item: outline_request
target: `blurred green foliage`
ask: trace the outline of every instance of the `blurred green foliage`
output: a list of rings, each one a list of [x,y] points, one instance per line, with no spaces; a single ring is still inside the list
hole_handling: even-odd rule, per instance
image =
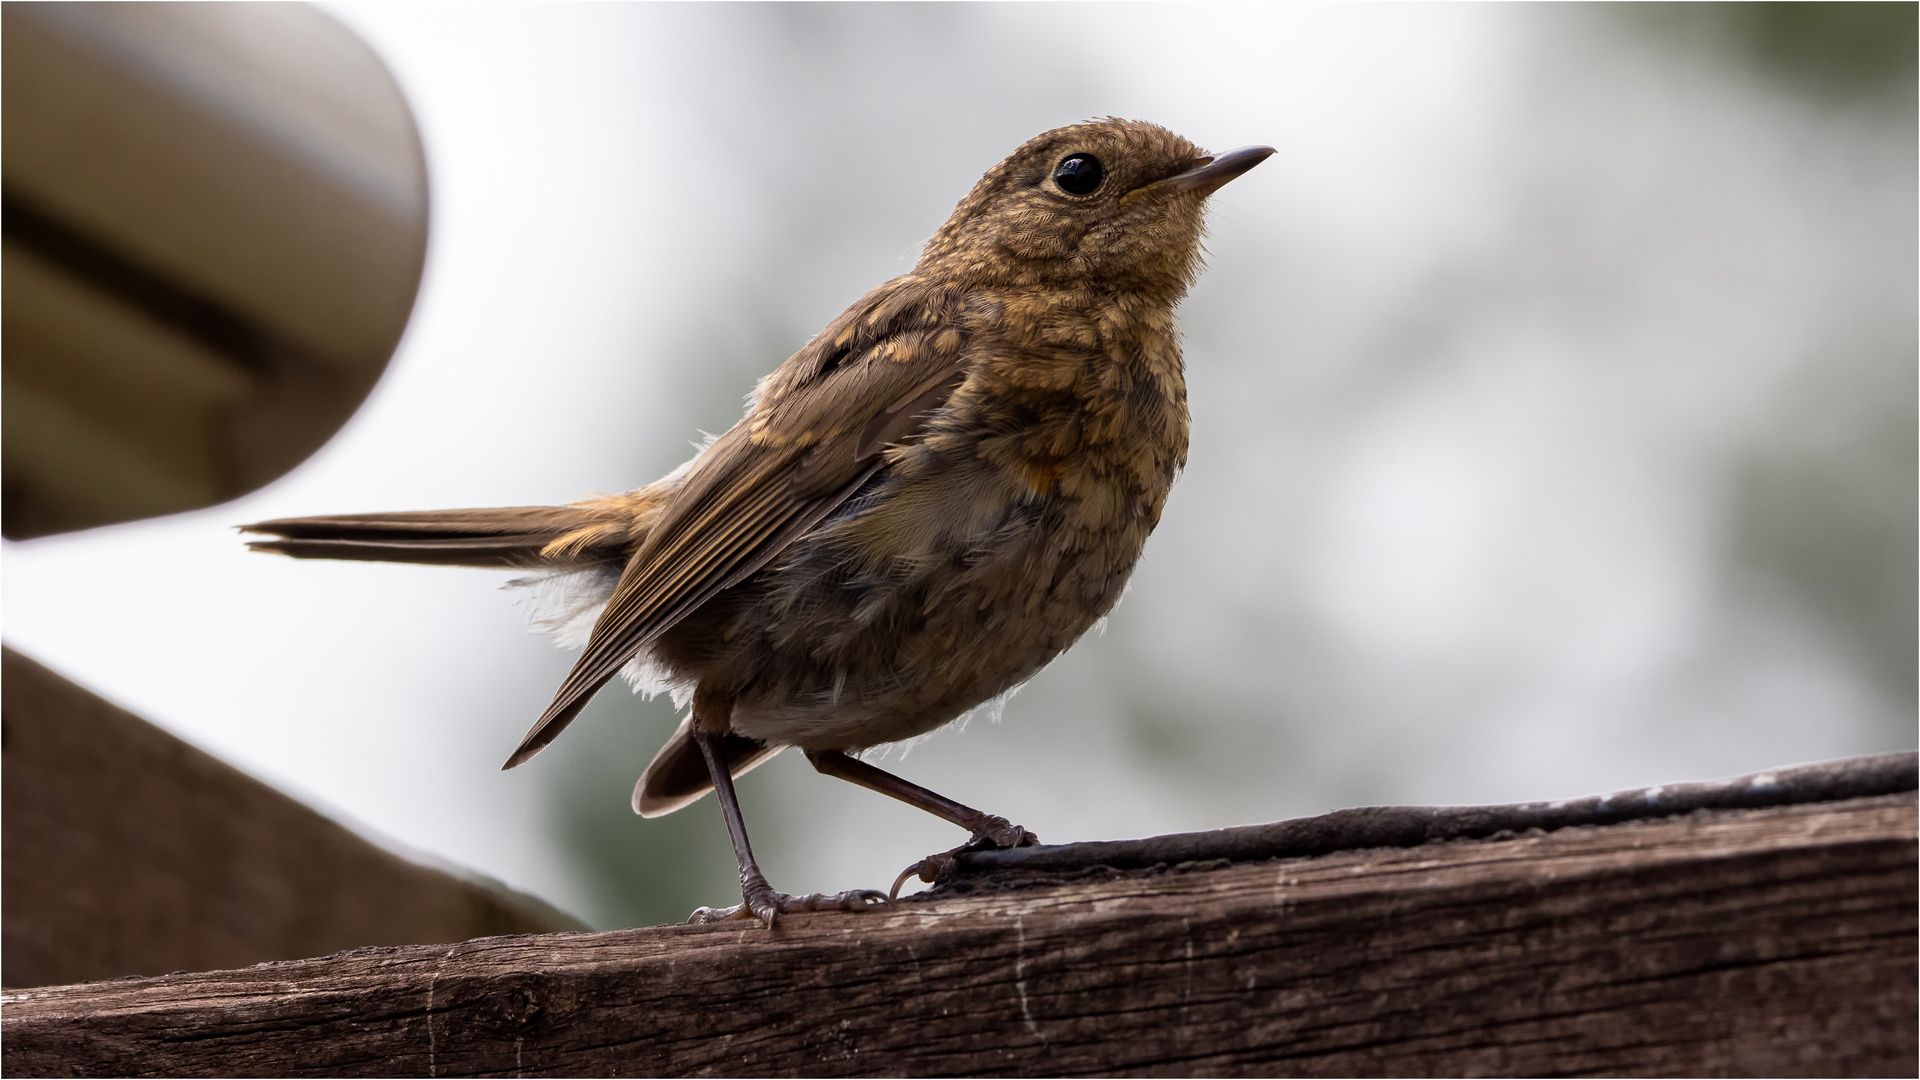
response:
[[[1912,3],[1734,3],[1628,4],[1616,8],[1626,19],[1673,43],[1708,54],[1717,54],[1747,66],[1761,76],[1823,97],[1850,98],[1896,94],[1911,103],[1915,76],[1920,7]]]
[[[1917,609],[1920,491],[1920,434],[1914,403],[1920,390],[1914,341],[1899,343],[1841,343],[1832,354],[1807,367],[1797,393],[1786,394],[1771,426],[1775,435],[1748,458],[1735,481],[1733,534],[1735,563],[1765,575],[1832,630],[1860,667],[1892,697],[1912,708],[1916,700]],[[1911,730],[1891,734],[1910,738]]]
[[[1835,631],[1864,669],[1897,700],[1916,701],[1917,536],[1920,430],[1916,425],[1916,341],[1835,341],[1829,353],[1807,367],[1799,391],[1785,395],[1769,440],[1747,460],[1734,488],[1736,560],[1772,579]],[[1915,98],[1920,6],[1912,3],[1792,3],[1628,5],[1629,15],[1709,54],[1727,56],[1768,80],[1844,110],[1892,104],[1910,109]]]

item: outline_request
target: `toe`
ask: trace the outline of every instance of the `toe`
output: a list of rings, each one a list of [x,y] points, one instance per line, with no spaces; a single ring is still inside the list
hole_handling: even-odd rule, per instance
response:
[[[811,894],[804,896],[779,895],[778,908],[783,913],[830,911],[860,911],[886,903],[888,899],[886,895],[875,890],[862,889],[833,894]]]
[[[840,895],[841,906],[844,910],[857,911],[884,905],[890,901],[888,895],[877,890],[858,889]]]
[[[751,907],[751,915],[756,918],[769,930],[773,930],[784,907],[781,901],[785,899],[783,894],[775,894],[751,897],[747,906]]]
[[[1029,846],[1039,843],[1039,838],[1028,830],[997,816],[992,816],[973,833],[964,849],[981,850],[995,848],[1002,849]]]

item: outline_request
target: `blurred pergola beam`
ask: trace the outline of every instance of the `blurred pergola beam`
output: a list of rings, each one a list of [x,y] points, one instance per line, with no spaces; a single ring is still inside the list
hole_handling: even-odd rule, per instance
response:
[[[371,950],[249,969],[7,993],[0,1042],[8,1075],[1029,1075],[1911,1075],[1916,1054],[1916,834],[1912,754],[1694,786],[1682,800],[1584,800],[1610,810],[1610,823],[1473,834],[1458,811],[1410,809],[1381,817],[1380,846],[1301,857],[1261,857],[1244,831],[1103,846],[1108,862],[1042,848],[1024,869],[980,866],[922,899],[867,913],[790,916],[771,932],[746,924],[486,939],[451,945]],[[1366,830],[1334,815],[1271,836],[1367,838]],[[1402,826],[1420,815],[1452,838],[1428,842]],[[1152,852],[1208,853],[1226,857],[1137,865]],[[1698,809],[1736,796],[1750,801],[1730,809]]]
[[[4,705],[4,777],[0,781],[0,826],[4,851],[0,883],[4,943],[0,951],[0,983],[27,986],[235,966],[321,954],[347,948],[575,928],[579,925],[541,903],[482,880],[418,864],[378,847],[318,813],[6,648],[0,656],[0,698]]]

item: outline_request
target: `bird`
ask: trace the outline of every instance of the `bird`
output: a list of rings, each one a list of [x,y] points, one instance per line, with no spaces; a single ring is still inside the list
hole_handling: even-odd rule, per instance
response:
[[[962,852],[1037,844],[1029,830],[926,789],[861,759],[863,750],[923,735],[1020,686],[1113,610],[1186,460],[1190,422],[1176,309],[1200,273],[1208,196],[1275,153],[1263,145],[1213,155],[1159,124],[1108,117],[1042,132],[987,171],[924,246],[912,270],[867,292],[755,386],[742,419],[669,475],[628,493],[596,496],[568,505],[302,517],[242,525],[254,550],[298,557],[527,569],[556,606],[547,628],[585,644],[570,672],[503,768],[520,765],[553,741],[616,674],[692,707],[634,786],[634,811],[655,818],[715,792],[740,871],[741,904],[695,911],[692,922],[755,918],[770,929],[785,913],[860,910],[889,902],[910,876],[936,882]],[[786,747],[798,747],[817,771],[895,798],[967,830],[967,842],[907,867],[888,894],[869,889],[799,896],[776,892],[756,864],[732,781]]]

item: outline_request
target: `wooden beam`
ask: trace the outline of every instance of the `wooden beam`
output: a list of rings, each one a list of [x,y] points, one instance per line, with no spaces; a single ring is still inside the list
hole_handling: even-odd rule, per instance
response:
[[[976,888],[1078,873],[1093,865],[1124,869],[1213,860],[1241,861],[1314,855],[1376,847],[1408,847],[1441,841],[1501,837],[1512,834],[1676,816],[1702,810],[1756,808],[1826,802],[1913,791],[1920,786],[1920,754],[1905,752],[1833,760],[1702,782],[1680,783],[1548,802],[1473,806],[1379,806],[1348,809],[1304,819],[1134,840],[1085,842],[963,854],[946,885]]]
[[[7,993],[0,1040],[7,1075],[869,1075],[873,1074],[1430,1075],[1912,1075],[1916,1050],[1916,819],[1911,791],[1823,802],[1735,809],[1303,857],[1122,867],[1100,864],[956,894],[952,888],[870,913],[792,916],[771,932],[749,924],[484,939],[448,946],[370,949],[243,970]]]
[[[0,927],[5,935],[0,983],[13,987],[237,966],[375,944],[403,944],[505,933],[579,929],[581,925],[541,902],[479,878],[420,865],[378,847],[311,809],[6,648],[0,651],[5,750],[0,812],[5,858],[0,874]]]

